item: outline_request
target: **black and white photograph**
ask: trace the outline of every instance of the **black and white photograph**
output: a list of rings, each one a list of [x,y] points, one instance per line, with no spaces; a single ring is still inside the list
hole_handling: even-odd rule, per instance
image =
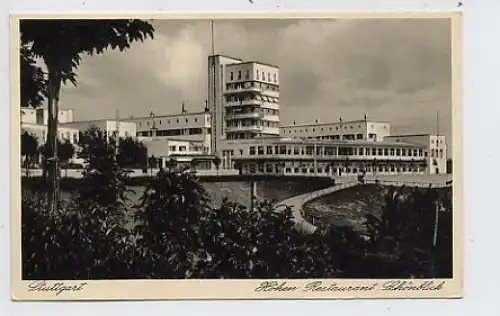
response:
[[[176,17],[172,16],[11,16],[13,44],[12,92],[13,131],[12,190],[17,198],[12,207],[13,276],[15,296],[20,299],[149,298],[161,299],[178,298],[269,298],[416,297],[461,296],[460,189],[460,118],[456,108],[460,105],[458,55],[459,14],[391,15],[318,17],[274,15]],[[110,293],[104,286],[118,288]],[[149,285],[164,289],[155,292]]]

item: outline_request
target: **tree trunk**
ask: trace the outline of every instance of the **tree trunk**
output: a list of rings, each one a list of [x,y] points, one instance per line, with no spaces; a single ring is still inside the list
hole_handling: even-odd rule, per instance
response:
[[[49,190],[48,202],[48,206],[51,211],[55,211],[58,206],[60,194],[59,189],[59,180],[57,146],[57,130],[59,106],[59,95],[61,84],[61,80],[60,71],[52,67],[51,68],[47,62],[49,77],[47,88],[48,92],[48,126],[46,148],[46,159],[47,177],[46,179]]]

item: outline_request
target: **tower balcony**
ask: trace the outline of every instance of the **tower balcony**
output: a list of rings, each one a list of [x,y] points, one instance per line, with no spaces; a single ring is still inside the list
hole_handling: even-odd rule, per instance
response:
[[[264,101],[255,99],[251,100],[235,101],[226,101],[225,104],[226,107],[231,107],[233,106],[238,107],[250,105],[261,106],[263,105]]]
[[[234,89],[235,88],[227,89],[224,92],[224,94],[233,94],[251,92],[260,92],[262,91],[260,87],[255,87],[251,86],[253,87],[238,88]]]
[[[252,126],[248,126],[226,127],[225,130],[227,133],[236,132],[254,132],[258,133],[262,131],[264,127],[263,126],[259,126],[253,125]]]
[[[226,114],[225,117],[227,119],[236,119],[255,118],[260,119],[264,118],[264,114],[255,112],[250,112],[248,113],[238,113]]]

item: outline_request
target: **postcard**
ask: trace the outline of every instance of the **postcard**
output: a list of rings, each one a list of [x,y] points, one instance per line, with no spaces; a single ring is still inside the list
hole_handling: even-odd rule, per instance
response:
[[[12,300],[118,300],[454,298],[462,297],[462,161],[461,12],[281,12],[257,13],[19,14],[11,16],[11,221]]]

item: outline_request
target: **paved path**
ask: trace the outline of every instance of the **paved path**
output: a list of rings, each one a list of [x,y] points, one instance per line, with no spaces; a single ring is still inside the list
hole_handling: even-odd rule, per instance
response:
[[[312,234],[318,228],[310,223],[306,221],[303,217],[303,206],[308,202],[318,198],[332,193],[341,190],[358,185],[358,181],[350,179],[344,179],[344,181],[340,180],[336,180],[336,184],[335,185],[321,190],[310,192],[300,195],[292,197],[280,202],[275,205],[278,208],[282,208],[286,206],[291,207],[292,209],[295,224],[297,229],[302,232],[308,234]]]
[[[287,206],[291,207],[293,212],[296,228],[301,232],[307,234],[312,234],[318,227],[306,221],[303,216],[304,212],[303,206],[308,202],[313,200],[347,188],[353,187],[357,185],[361,185],[357,179],[351,177],[349,178],[335,178],[336,185],[328,188],[312,192],[289,198],[274,205],[279,208]],[[376,183],[382,185],[404,186],[435,187],[443,187],[450,186],[452,178],[451,175],[419,175],[413,176],[409,175],[407,176],[369,176],[365,177],[364,184],[372,184]]]

